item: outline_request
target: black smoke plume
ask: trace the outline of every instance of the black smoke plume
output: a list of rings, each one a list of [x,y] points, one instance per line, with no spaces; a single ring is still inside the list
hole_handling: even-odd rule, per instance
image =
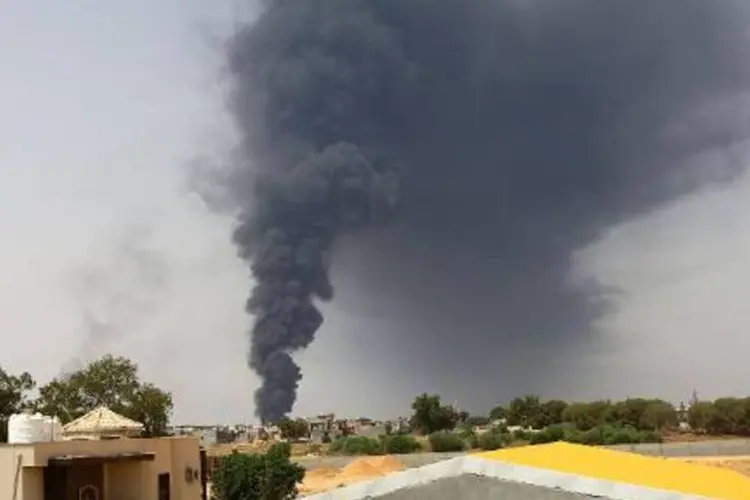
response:
[[[748,89],[748,1],[732,0],[280,0],[264,2],[259,19],[235,33],[227,47],[232,88],[230,106],[243,141],[228,177],[227,190],[242,210],[233,240],[251,266],[256,285],[247,309],[255,317],[249,362],[264,382],[256,394],[257,414],[264,420],[275,420],[292,410],[301,373],[289,354],[310,344],[324,319],[314,302],[334,297],[329,271],[337,256],[351,252],[363,257],[355,278],[371,295],[405,300],[415,322],[398,347],[421,345],[423,356],[450,370],[447,357],[475,358],[508,346],[543,344],[556,350],[596,335],[592,326],[605,306],[600,288],[572,281],[572,254],[599,237],[604,229],[706,184],[733,178],[740,170],[736,160],[748,131],[744,96]]]

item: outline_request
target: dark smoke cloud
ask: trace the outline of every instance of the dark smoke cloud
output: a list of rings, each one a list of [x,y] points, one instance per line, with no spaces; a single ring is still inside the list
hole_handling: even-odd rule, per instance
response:
[[[412,327],[406,337],[383,336],[395,349],[422,347],[421,369],[450,370],[451,361],[489,361],[498,350],[535,346],[558,351],[596,337],[593,325],[606,307],[606,293],[596,284],[574,280],[572,257],[611,225],[652,210],[664,202],[710,182],[725,181],[738,173],[737,150],[749,131],[744,96],[749,88],[747,0],[569,0],[562,2],[547,0],[269,0],[257,21],[234,34],[227,48],[232,87],[230,105],[243,143],[224,186],[241,212],[233,240],[251,266],[256,285],[247,308],[255,317],[249,363],[264,381],[256,396],[258,416],[269,421],[291,411],[301,373],[289,354],[310,344],[324,319],[314,303],[334,296],[329,271],[340,257],[356,255],[360,267],[349,278],[372,299],[406,303]],[[696,164],[694,159],[708,154],[712,161]]]

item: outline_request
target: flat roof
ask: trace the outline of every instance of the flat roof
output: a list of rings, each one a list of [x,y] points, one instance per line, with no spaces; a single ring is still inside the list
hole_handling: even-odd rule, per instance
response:
[[[439,479],[431,483],[402,489],[377,497],[378,500],[452,500],[456,499],[489,500],[591,500],[591,496],[562,490],[501,480],[477,475],[466,474],[459,476]]]
[[[47,466],[72,466],[90,464],[96,464],[117,462],[138,461],[151,461],[155,459],[155,453],[147,452],[134,452],[130,453],[96,454],[65,455],[48,457]]]
[[[750,497],[745,490],[730,487],[730,491],[725,494],[698,494],[672,489],[657,489],[653,487],[543,468],[501,460],[491,452],[474,455],[467,455],[421,467],[397,472],[375,480],[359,482],[333,490],[309,496],[304,500],[356,500],[373,499],[396,500],[404,499],[461,498],[480,500],[488,500],[496,498],[526,500],[578,500],[592,498],[604,498],[614,500],[719,500],[746,500]],[[540,445],[533,453],[554,452],[556,447]],[[659,474],[658,468],[651,475]]]

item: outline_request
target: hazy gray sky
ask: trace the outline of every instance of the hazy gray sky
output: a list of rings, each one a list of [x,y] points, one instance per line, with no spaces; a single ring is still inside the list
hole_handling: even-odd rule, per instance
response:
[[[209,42],[228,29],[231,9],[220,2],[120,0],[55,2],[0,0],[0,196],[4,208],[0,213],[0,331],[4,339],[0,363],[12,371],[29,370],[43,383],[78,359],[110,352],[129,356],[139,363],[145,377],[174,392],[177,422],[230,422],[252,419],[252,393],[257,383],[245,364],[247,318],[242,310],[249,288],[248,273],[229,242],[230,220],[207,212],[200,201],[186,189],[186,166],[197,157],[218,151],[232,140],[218,85],[221,61]],[[747,280],[750,275],[750,178],[728,187],[705,191],[649,216],[612,229],[610,235],[580,253],[581,270],[623,290],[614,313],[601,323],[606,342],[592,351],[589,364],[568,367],[571,379],[554,388],[529,388],[549,396],[588,397],[654,393],[677,401],[687,398],[694,387],[705,396],[744,393],[750,368],[744,356],[750,349],[750,310],[747,306]],[[346,283],[339,283],[339,298],[327,308],[327,321],[314,345],[299,357],[305,374],[296,413],[305,414],[329,410],[351,415],[390,416],[405,413],[413,394],[427,390],[460,400],[461,394],[449,379],[432,381],[398,372],[400,360],[393,346],[378,344],[377,335],[354,335],[389,327],[385,318],[360,316]],[[465,375],[477,384],[506,385],[504,380],[483,380],[474,366]],[[509,376],[523,378],[523,367],[510,367]]]

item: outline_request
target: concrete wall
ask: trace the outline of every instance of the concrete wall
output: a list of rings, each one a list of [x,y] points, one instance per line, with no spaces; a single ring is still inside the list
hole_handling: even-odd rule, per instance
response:
[[[0,447],[0,499],[19,500],[23,498],[24,486],[27,481],[24,475],[23,466],[33,465],[33,460],[34,450],[32,446],[26,445],[17,445],[13,444]],[[18,479],[16,485],[16,471],[19,465],[22,467],[18,471]],[[33,491],[33,486],[29,488]]]
[[[172,486],[172,499],[200,500],[202,491],[200,476],[200,448],[197,440],[171,440],[172,451],[171,456]],[[189,468],[193,473],[193,479],[186,478],[186,470]],[[153,490],[156,491],[155,485]]]
[[[193,437],[176,437],[158,439],[130,439],[99,441],[62,441],[19,446],[15,445],[0,446],[0,500],[41,500],[43,495],[43,471],[50,457],[70,455],[104,455],[141,452],[156,454],[153,461],[117,462],[104,464],[104,482],[108,500],[157,500],[158,474],[170,473],[171,478],[172,498],[183,500],[199,500],[201,496],[200,479],[186,480],[185,469],[200,471],[200,456],[198,439]],[[20,475],[17,496],[12,493],[16,466],[19,456],[23,467]]]
[[[44,495],[44,484],[43,479],[44,473],[44,469],[39,467],[24,467],[22,471],[23,483],[23,489],[14,500],[20,500],[28,498],[35,499],[42,499]]]
[[[107,492],[107,500],[140,500],[143,493],[147,491],[148,486],[150,482],[149,477],[152,472],[142,463],[134,462],[113,463],[105,465],[105,488]],[[152,498],[154,494],[149,497],[147,494],[145,498]],[[152,488],[155,492],[156,487]]]

